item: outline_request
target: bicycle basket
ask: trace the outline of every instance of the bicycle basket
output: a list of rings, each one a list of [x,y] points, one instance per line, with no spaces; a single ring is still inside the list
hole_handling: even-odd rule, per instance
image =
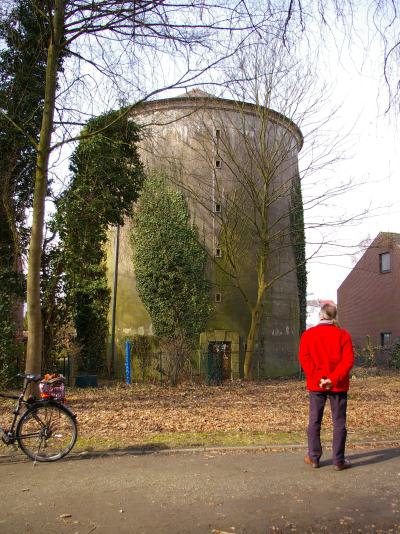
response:
[[[55,374],[50,375],[46,374],[39,384],[40,396],[41,398],[45,398],[54,399],[64,403],[65,400],[65,379],[63,375]]]

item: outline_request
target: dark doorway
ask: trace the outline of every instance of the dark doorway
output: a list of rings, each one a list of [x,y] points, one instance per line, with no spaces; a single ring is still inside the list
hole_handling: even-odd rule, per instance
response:
[[[219,384],[224,380],[231,379],[231,341],[211,341],[208,345],[208,382]]]

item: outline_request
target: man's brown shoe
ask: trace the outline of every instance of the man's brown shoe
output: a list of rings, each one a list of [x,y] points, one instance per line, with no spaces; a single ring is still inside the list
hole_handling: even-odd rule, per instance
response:
[[[319,462],[317,461],[313,461],[307,454],[304,458],[304,462],[308,465],[309,465],[313,468],[319,468]]]
[[[334,470],[339,471],[350,468],[352,465],[349,460],[345,459],[344,462],[343,462],[336,464],[333,465]]]

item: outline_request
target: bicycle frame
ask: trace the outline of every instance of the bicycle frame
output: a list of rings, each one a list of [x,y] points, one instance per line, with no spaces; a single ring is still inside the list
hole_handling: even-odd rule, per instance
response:
[[[22,391],[19,395],[0,393],[0,398],[6,398],[18,401],[12,411],[13,415],[10,428],[7,429],[0,427],[0,439],[7,445],[16,443],[23,453],[31,460],[43,462],[52,462],[65,457],[75,445],[77,437],[77,428],[76,415],[67,407],[60,403],[57,399],[52,397],[37,399],[32,395],[26,398],[29,384],[41,382],[42,377],[38,374],[19,374],[18,377],[25,379]]]
[[[8,445],[14,443],[16,439],[15,433],[15,429],[17,422],[19,416],[21,412],[21,407],[24,405],[28,405],[36,401],[32,398],[28,398],[26,401],[24,398],[28,385],[28,381],[26,380],[22,391],[20,395],[12,395],[8,394],[0,393],[0,398],[6,398],[16,400],[18,401],[13,411],[13,417],[11,425],[8,430],[4,430],[3,427],[0,427],[0,436],[4,443]]]

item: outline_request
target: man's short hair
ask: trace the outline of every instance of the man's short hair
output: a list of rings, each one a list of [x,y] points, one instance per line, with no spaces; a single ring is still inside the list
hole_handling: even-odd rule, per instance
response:
[[[321,307],[320,312],[320,318],[324,320],[332,320],[336,319],[337,313],[337,307],[333,304],[326,303]]]

